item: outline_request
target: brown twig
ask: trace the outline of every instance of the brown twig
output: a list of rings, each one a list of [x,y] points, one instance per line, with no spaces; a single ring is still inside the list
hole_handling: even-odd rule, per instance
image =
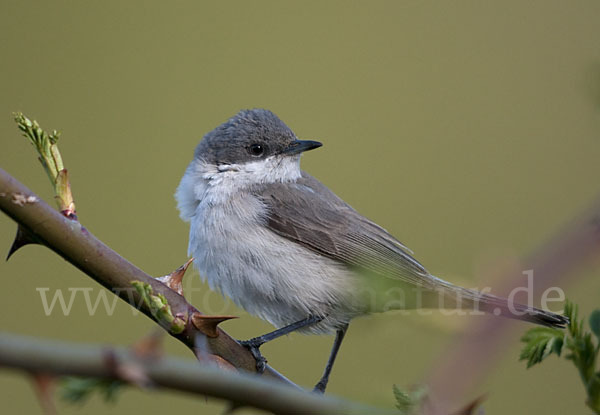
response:
[[[163,356],[159,358],[143,359],[132,350],[95,345],[83,345],[22,336],[0,332],[0,366],[36,373],[83,376],[105,379],[114,379],[139,387],[139,376],[144,380],[143,385],[171,389],[209,396],[226,400],[238,407],[249,406],[266,410],[276,414],[372,414],[392,412],[349,402],[288,387],[282,383],[245,374],[221,370],[216,367],[184,359]],[[131,378],[130,372],[134,372],[136,377]]]
[[[15,221],[23,231],[27,232],[36,242],[47,246],[83,272],[155,321],[160,323],[152,309],[133,286],[135,281],[147,284],[153,293],[164,296],[170,308],[171,314],[184,321],[184,330],[178,333],[168,330],[170,334],[195,352],[195,338],[205,338],[204,343],[212,353],[225,360],[236,368],[251,372],[255,371],[256,363],[250,352],[218,327],[215,336],[209,337],[192,323],[191,316],[202,313],[187,302],[185,298],[161,282],[136,267],[100,241],[76,220],[71,220],[60,214],[5,171],[0,168],[0,209]],[[295,384],[268,366],[263,376],[277,379],[289,385]],[[17,203],[23,200],[27,203]]]

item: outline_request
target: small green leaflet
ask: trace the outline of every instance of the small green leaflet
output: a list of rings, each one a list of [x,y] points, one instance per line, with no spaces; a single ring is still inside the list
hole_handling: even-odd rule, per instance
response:
[[[396,406],[402,415],[411,415],[416,414],[427,394],[427,388],[423,386],[417,386],[412,390],[408,391],[400,389],[397,385],[393,385],[393,391],[396,401]]]
[[[520,360],[527,360],[527,368],[539,363],[548,356],[553,353],[554,353],[560,356],[564,342],[564,334],[562,330],[546,327],[537,327],[527,331],[521,339],[525,344],[520,356]]]
[[[115,402],[117,394],[121,389],[124,384],[122,381],[105,379],[76,377],[67,376],[67,377],[62,378],[61,387],[61,396],[63,400],[75,403],[82,403],[88,399],[95,392],[99,392],[103,397],[106,402]]]
[[[600,309],[597,309],[592,312],[589,318],[589,325],[591,330],[598,339],[600,340]]]

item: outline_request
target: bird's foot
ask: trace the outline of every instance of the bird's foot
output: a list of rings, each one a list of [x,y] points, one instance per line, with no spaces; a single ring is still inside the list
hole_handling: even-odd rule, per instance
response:
[[[253,338],[253,339],[242,341],[238,341],[238,343],[245,347],[250,351],[256,362],[256,369],[258,374],[262,374],[265,370],[267,362],[266,358],[262,355],[259,348],[265,342],[258,338]]]
[[[313,393],[322,394],[324,394],[327,385],[327,381],[324,381],[322,380],[318,382],[313,389]]]

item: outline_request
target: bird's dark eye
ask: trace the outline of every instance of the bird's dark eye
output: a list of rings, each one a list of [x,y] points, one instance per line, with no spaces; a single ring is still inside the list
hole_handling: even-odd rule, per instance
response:
[[[264,154],[265,150],[265,146],[261,144],[253,144],[248,147],[248,149],[249,153],[253,156],[258,157],[262,156]]]

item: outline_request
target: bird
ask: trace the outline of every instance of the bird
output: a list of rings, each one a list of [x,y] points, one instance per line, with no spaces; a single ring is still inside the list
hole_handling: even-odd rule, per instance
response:
[[[188,254],[195,258],[195,266],[212,289],[220,292],[249,313],[267,321],[275,327],[275,331],[240,342],[255,356],[258,373],[264,370],[266,362],[259,349],[263,343],[293,332],[336,335],[325,370],[313,391],[324,393],[342,341],[352,319],[367,314],[397,309],[448,308],[472,309],[551,327],[563,327],[569,322],[565,316],[517,303],[489,294],[457,286],[433,275],[413,257],[414,253],[382,227],[363,216],[319,181],[301,169],[300,158],[304,152],[321,147],[322,143],[312,140],[300,140],[278,116],[266,109],[252,109],[241,111],[205,135],[200,141],[175,193],[180,218],[190,223]]]

